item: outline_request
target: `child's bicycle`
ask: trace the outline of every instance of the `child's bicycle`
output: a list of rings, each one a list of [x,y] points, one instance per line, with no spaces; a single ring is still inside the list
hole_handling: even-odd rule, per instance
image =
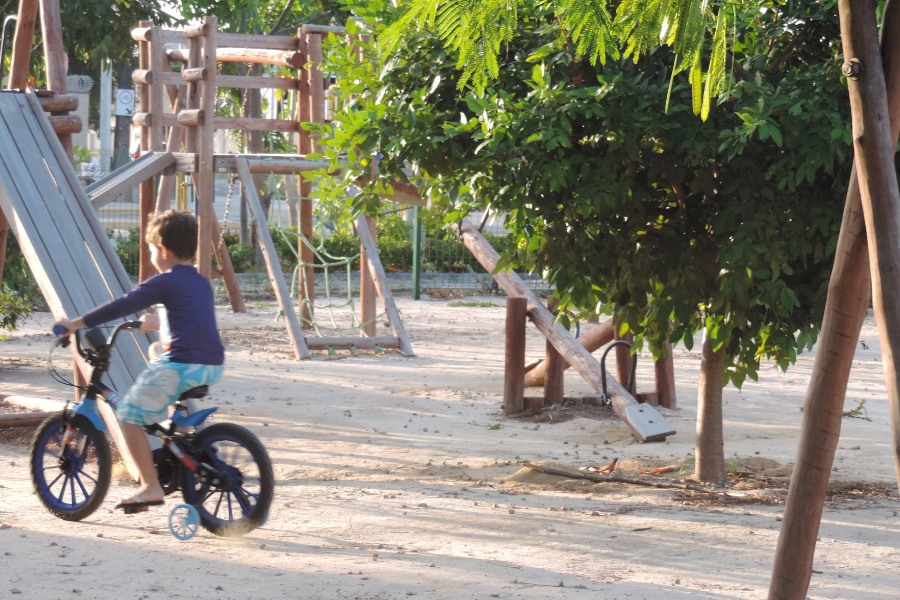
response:
[[[241,425],[217,423],[201,427],[208,416],[217,410],[214,406],[188,415],[186,403],[207,393],[207,385],[187,390],[181,397],[169,422],[145,426],[147,433],[162,439],[162,447],[154,451],[154,461],[166,496],[181,489],[185,502],[170,513],[170,530],[178,539],[187,539],[197,532],[197,522],[214,534],[224,536],[242,535],[263,524],[267,518],[274,491],[274,475],[268,453],[255,435]],[[115,339],[122,330],[140,328],[139,320],[118,324],[107,339],[99,328],[89,329],[82,335],[80,331],[75,334],[76,350],[92,368],[91,378],[80,400],[66,406],[64,410],[47,418],[36,431],[31,445],[31,474],[34,489],[43,505],[56,517],[77,522],[93,513],[101,504],[109,488],[113,464],[106,425],[99,411],[98,401],[106,402],[115,409],[122,396],[101,381],[108,368]],[[68,346],[69,337],[60,337],[55,345]],[[53,370],[51,349],[51,372],[61,381],[70,385]]]

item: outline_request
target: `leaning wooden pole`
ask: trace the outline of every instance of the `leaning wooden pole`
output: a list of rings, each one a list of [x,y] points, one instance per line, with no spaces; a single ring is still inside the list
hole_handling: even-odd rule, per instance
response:
[[[879,328],[887,392],[892,420],[895,472],[900,480],[900,376],[896,362],[900,354],[900,301],[894,292],[896,283],[900,278],[900,247],[897,243],[897,233],[900,229],[900,192],[894,160],[897,138],[892,138],[885,80],[878,35],[875,0],[858,1],[843,0],[838,3],[841,19],[841,31],[851,108],[855,158],[867,234],[874,312]]]
[[[857,342],[869,303],[870,277],[866,232],[857,170],[853,168],[828,293],[823,323],[806,398],[798,456],[792,478],[776,552],[769,592],[770,600],[805,598],[811,577],[814,552],[835,451],[838,443],[846,391]],[[900,128],[900,2],[892,0],[886,5],[882,35],[882,52],[890,117],[892,140],[896,142]]]
[[[13,44],[13,50],[7,88],[12,89],[24,89],[27,82],[38,4],[37,0],[20,0]],[[5,214],[0,209],[0,291],[2,291],[2,282],[3,278],[9,227]]]
[[[614,411],[640,441],[657,441],[675,433],[673,429],[653,406],[638,403],[613,377],[604,377],[599,362],[560,324],[555,321],[553,316],[531,289],[527,287],[518,275],[508,271],[494,272],[500,257],[475,226],[465,220],[459,225],[454,227],[459,233],[463,242],[485,269],[490,272],[497,283],[510,296],[525,297],[528,301],[528,316],[547,339],[585,380],[597,391],[602,393],[605,389]]]

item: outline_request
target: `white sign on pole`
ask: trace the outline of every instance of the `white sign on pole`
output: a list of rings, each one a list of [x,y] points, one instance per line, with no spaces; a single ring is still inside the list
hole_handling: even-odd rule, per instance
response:
[[[116,92],[116,101],[115,112],[116,116],[132,116],[134,113],[134,90],[126,89],[118,89]]]

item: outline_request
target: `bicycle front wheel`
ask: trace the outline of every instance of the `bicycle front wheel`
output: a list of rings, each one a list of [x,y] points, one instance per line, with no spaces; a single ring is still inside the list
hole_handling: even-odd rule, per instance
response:
[[[31,446],[31,474],[33,487],[41,502],[50,513],[64,520],[75,521],[82,520],[94,512],[104,500],[110,484],[112,465],[111,453],[107,437],[82,416],[69,419],[60,413],[49,417],[40,425],[33,438]],[[67,427],[71,428],[70,434],[66,436]]]
[[[245,428],[234,424],[218,423],[206,427],[196,434],[194,441],[200,465],[196,473],[184,468],[183,494],[186,501],[198,510],[202,526],[213,534],[223,536],[240,536],[263,524],[267,517],[274,495],[274,477],[271,461],[265,448],[255,435]]]

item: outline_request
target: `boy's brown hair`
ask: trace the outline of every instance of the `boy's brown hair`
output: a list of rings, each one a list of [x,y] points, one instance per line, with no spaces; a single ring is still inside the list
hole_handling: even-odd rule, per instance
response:
[[[147,243],[159,246],[164,246],[180,260],[189,260],[193,258],[196,252],[198,233],[198,224],[196,218],[190,213],[168,210],[153,216],[148,224],[145,239]]]

